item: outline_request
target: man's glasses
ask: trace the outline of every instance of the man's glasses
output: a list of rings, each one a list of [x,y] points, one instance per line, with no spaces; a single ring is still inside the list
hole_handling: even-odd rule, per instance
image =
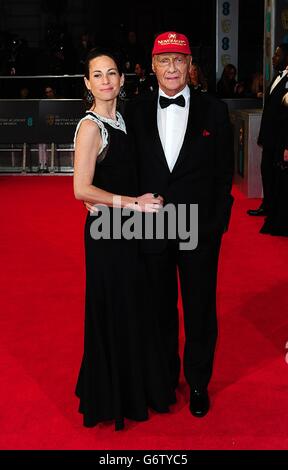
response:
[[[165,57],[158,56],[157,58],[157,62],[160,67],[166,67],[170,66],[171,63],[173,63],[175,67],[179,67],[183,66],[187,64],[186,58],[184,57],[178,56],[173,58],[169,57]]]

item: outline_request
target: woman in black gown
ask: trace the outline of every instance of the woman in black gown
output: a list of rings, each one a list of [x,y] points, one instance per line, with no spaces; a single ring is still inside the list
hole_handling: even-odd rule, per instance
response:
[[[137,198],[137,185],[135,165],[123,118],[116,109],[117,97],[124,80],[117,58],[111,52],[92,50],[87,57],[84,81],[93,101],[92,107],[78,124],[75,135],[74,193],[76,198],[98,207],[92,216],[88,211],[85,227],[86,290],[84,353],[76,388],[76,393],[80,400],[79,410],[83,415],[84,425],[89,427],[106,420],[114,420],[116,430],[124,428],[124,418],[142,421],[148,419],[148,406],[160,412],[169,412],[169,404],[174,401],[173,393],[169,388],[168,373],[162,351],[160,337],[153,308],[148,302],[149,294],[145,279],[145,273],[138,250],[137,239],[113,238],[112,230],[102,238],[96,239],[94,222],[101,216],[101,204],[108,212],[108,221],[112,225],[119,215],[123,225],[128,216],[121,209],[128,206],[133,211],[157,212],[162,205],[162,197],[148,193]]]

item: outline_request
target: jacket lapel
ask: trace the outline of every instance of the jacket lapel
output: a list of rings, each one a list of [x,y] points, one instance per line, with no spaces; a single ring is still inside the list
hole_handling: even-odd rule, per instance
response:
[[[181,149],[177,160],[172,171],[172,174],[184,160],[186,155],[190,153],[188,149],[191,144],[191,138],[193,142],[193,139],[200,135],[202,130],[207,107],[199,95],[190,92],[190,101],[189,112],[186,131]],[[149,99],[149,105],[147,106],[146,119],[146,123],[154,150],[154,152],[168,171],[170,172],[162,145],[158,130],[157,117],[158,92],[151,96],[152,104]]]
[[[203,128],[203,123],[206,112],[206,107],[204,101],[201,102],[201,97],[198,95],[190,92],[190,101],[189,112],[186,131],[181,149],[177,160],[175,164],[172,173],[183,163],[187,154],[190,154],[189,147],[195,138],[200,135]]]
[[[158,129],[157,118],[158,95],[158,91],[151,96],[152,104],[150,101],[148,107],[147,105],[146,120],[147,129],[149,132],[149,139],[152,144],[154,152],[156,155],[165,166],[168,171],[170,171],[168,166],[162,145]]]
[[[268,88],[268,95],[270,96],[274,94],[276,92],[280,90],[281,90],[282,93],[283,86],[285,88],[287,81],[287,75],[281,79],[273,89],[271,93],[270,92],[271,88],[277,77],[277,75],[273,80]]]

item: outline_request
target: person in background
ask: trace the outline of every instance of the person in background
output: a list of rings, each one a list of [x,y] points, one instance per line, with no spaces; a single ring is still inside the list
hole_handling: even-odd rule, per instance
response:
[[[89,52],[93,47],[93,40],[91,34],[90,35],[87,31],[82,33],[78,41],[76,48],[77,61],[76,66],[76,73],[83,73],[84,71],[84,67],[86,58]]]
[[[261,72],[257,72],[253,74],[251,83],[249,97],[254,98],[263,98],[263,73]]]
[[[196,62],[192,62],[189,72],[189,78],[188,83],[190,86],[192,91],[199,92],[207,92],[208,90],[208,83],[200,67]]]
[[[19,94],[19,98],[22,99],[29,99],[30,97],[30,91],[28,87],[24,86],[20,88]]]
[[[263,194],[263,198],[260,206],[256,209],[250,209],[246,212],[251,216],[266,216],[273,210],[274,196],[278,191],[275,178],[275,167],[280,161],[288,159],[288,132],[287,107],[283,105],[283,100],[288,88],[288,44],[281,44],[277,46],[272,59],[273,67],[276,72],[270,84],[265,93],[264,106],[262,115],[258,140],[258,145],[262,148],[261,171]]]
[[[146,73],[146,67],[141,63],[136,63],[134,73],[135,71],[136,77],[136,81],[134,94],[138,95],[144,92],[151,91],[153,91],[153,85],[148,73]]]
[[[280,133],[282,134],[279,140],[280,144],[275,161],[275,175],[274,194],[271,209],[268,214],[260,231],[260,233],[288,237],[288,213],[287,209],[288,193],[288,149],[287,151],[288,143],[287,139],[288,127],[288,85],[287,87],[287,91],[283,97],[280,110],[279,111],[282,115],[282,123]]]
[[[144,48],[138,39],[135,31],[129,31],[127,35],[126,41],[124,46],[126,57],[125,64],[125,68],[124,73],[133,73],[135,69],[136,64],[140,62],[142,64],[145,60],[145,52]]]
[[[38,146],[39,165],[38,172],[41,173],[49,173],[49,166],[48,157],[47,144],[45,143],[39,143]],[[48,84],[44,87],[43,92],[43,99],[57,99],[56,90],[52,85]]]
[[[237,72],[236,67],[232,64],[226,64],[224,68],[220,79],[217,84],[217,96],[222,99],[238,98],[244,95],[244,87],[243,83],[236,80]]]
[[[58,97],[56,93],[56,89],[52,86],[50,85],[46,85],[44,89],[44,98],[47,99],[57,99]]]

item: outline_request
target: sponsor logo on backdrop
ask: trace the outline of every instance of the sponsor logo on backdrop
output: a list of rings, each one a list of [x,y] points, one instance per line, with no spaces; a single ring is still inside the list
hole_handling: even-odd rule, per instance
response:
[[[51,115],[46,115],[46,124],[49,126],[53,126],[55,122],[55,116],[50,114]]]
[[[229,33],[231,30],[231,20],[227,19],[223,19],[221,22],[222,28],[222,32],[227,33]]]
[[[286,9],[284,9],[281,13],[281,19],[282,25],[284,30],[288,30],[288,8]]]

